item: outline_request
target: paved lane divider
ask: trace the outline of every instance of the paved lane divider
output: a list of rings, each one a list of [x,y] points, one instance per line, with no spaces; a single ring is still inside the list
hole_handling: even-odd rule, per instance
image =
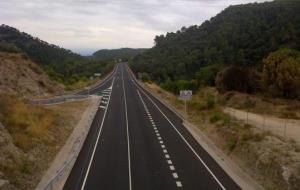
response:
[[[148,108],[143,100],[139,91],[137,89],[137,92],[142,103],[150,121],[152,126],[154,130],[154,132],[162,149],[163,155],[164,153],[164,158],[166,161],[168,165],[173,178],[174,178],[175,182],[177,187],[184,187],[179,179],[179,178],[174,165],[172,161],[165,145],[159,132]]]

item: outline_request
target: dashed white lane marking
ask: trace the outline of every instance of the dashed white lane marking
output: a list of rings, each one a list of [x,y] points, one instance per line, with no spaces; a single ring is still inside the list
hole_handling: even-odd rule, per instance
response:
[[[176,181],[177,188],[178,187],[182,187],[182,185],[181,181]]]
[[[100,105],[99,107],[103,109],[105,109],[107,107],[105,106]]]
[[[168,166],[170,167],[170,170],[174,171],[175,169],[176,168],[172,165]]]
[[[173,173],[172,174],[175,179],[179,178],[178,177],[178,174],[175,172]]]
[[[176,181],[177,188],[178,187],[182,187],[182,183],[180,181]]]
[[[140,91],[137,91],[146,112],[151,123],[154,129],[156,135],[158,139],[162,149],[165,157],[167,160],[168,166],[169,164],[169,168],[172,172],[172,175],[174,179],[178,179],[178,175],[175,171],[175,168],[171,160],[165,145],[164,145],[161,137],[157,128],[156,127],[155,123],[148,109],[139,92]],[[178,187],[182,187],[182,183],[180,181],[176,181],[177,188]]]

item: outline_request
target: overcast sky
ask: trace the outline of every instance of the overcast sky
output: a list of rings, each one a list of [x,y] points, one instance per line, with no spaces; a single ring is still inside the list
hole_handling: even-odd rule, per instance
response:
[[[262,2],[267,0],[0,0],[0,24],[6,24],[28,33],[43,40],[72,50],[78,53],[87,55],[99,49],[106,49],[126,47],[139,48],[148,48],[153,46],[153,40],[156,35],[164,34],[167,32],[174,32],[184,26],[199,25],[204,21],[209,19],[230,5],[254,2]]]

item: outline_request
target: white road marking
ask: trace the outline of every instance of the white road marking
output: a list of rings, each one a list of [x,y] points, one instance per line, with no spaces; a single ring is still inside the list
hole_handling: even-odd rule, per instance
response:
[[[176,181],[177,188],[178,187],[182,187],[182,183],[180,181]]]
[[[98,143],[100,136],[103,126],[105,118],[106,118],[106,114],[108,109],[107,109],[109,105],[109,103],[105,109],[104,115],[101,123],[100,129],[98,133],[96,141],[91,157],[87,170],[87,171],[85,175],[83,183],[81,187],[81,190],[83,190],[85,186],[87,178],[88,177],[91,166],[91,164],[92,164],[96,149],[98,145]],[[113,87],[115,78],[114,77],[112,83],[111,87]],[[110,97],[108,102],[110,103]]]
[[[175,179],[179,178],[178,177],[178,174],[175,172],[173,173],[172,174]]]
[[[171,165],[169,166],[170,170],[173,170],[171,171],[175,170],[175,167],[173,165]]]
[[[163,144],[163,141],[159,141],[160,144]]]
[[[103,109],[105,109],[107,107],[100,105],[99,107]]]
[[[175,126],[170,120],[162,111],[157,105],[144,91],[145,90],[140,90],[142,89],[137,83],[136,85],[136,81],[134,81],[135,86],[144,94],[157,109],[165,118],[170,124],[177,133],[185,143],[198,159],[211,175],[214,179],[219,185],[223,190],[227,190],[226,189],[223,185],[214,174],[206,164],[201,158],[197,152],[194,149],[188,142],[185,138],[178,130]],[[132,77],[131,75],[130,77]]]
[[[170,155],[168,153],[167,148],[166,150],[164,143],[163,145],[163,141],[161,141],[162,137],[161,139],[159,132],[156,127],[151,115],[147,110],[147,107],[141,96],[140,92],[137,90],[139,97],[148,115],[148,117],[152,124],[157,137],[158,137],[159,143],[160,143],[162,148],[163,148],[163,152],[165,155],[166,160],[167,158],[167,162],[169,165],[170,170],[174,171],[175,169],[176,168],[172,165],[172,161],[168,158],[170,158]],[[180,181],[176,181],[177,188],[178,187],[182,187],[182,185]],[[177,173],[176,172],[172,173],[173,177],[173,178],[177,179],[178,177]]]
[[[127,106],[126,97],[125,88],[124,81],[123,68],[122,70],[122,82],[123,86],[124,100],[125,106],[126,122],[127,137],[127,141],[128,155],[128,167],[129,183],[129,190],[132,190],[132,186],[131,173],[131,163],[130,150],[129,133],[128,121]]]

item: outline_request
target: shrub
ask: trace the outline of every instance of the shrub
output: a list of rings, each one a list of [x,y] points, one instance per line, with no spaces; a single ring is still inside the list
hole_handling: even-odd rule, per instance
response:
[[[222,114],[219,112],[213,112],[210,118],[210,122],[213,123],[215,123],[221,120],[222,118]]]
[[[150,81],[150,77],[148,73],[143,72],[141,75],[141,80],[144,82],[149,82]]]
[[[218,72],[222,70],[223,66],[224,65],[214,64],[212,65],[206,66],[200,69],[201,70],[196,73],[196,79],[197,79],[199,84],[205,86],[215,86],[215,79]]]
[[[298,51],[289,49],[281,49],[277,51],[272,53],[268,57],[263,60],[264,65],[262,79],[262,83],[264,90],[274,97],[295,98],[300,98],[300,54]]]
[[[243,92],[252,93],[260,89],[259,84],[260,76],[258,72],[256,70],[249,68],[243,68],[235,66],[230,66],[221,71],[217,74],[216,81],[216,86],[218,90],[218,91],[222,92],[227,91],[236,91]]]
[[[236,146],[237,142],[237,138],[235,137],[231,137],[227,142],[227,144],[229,151],[233,151]]]
[[[211,96],[208,96],[206,101],[207,109],[213,109],[215,106],[216,105],[214,97],[210,95]]]

